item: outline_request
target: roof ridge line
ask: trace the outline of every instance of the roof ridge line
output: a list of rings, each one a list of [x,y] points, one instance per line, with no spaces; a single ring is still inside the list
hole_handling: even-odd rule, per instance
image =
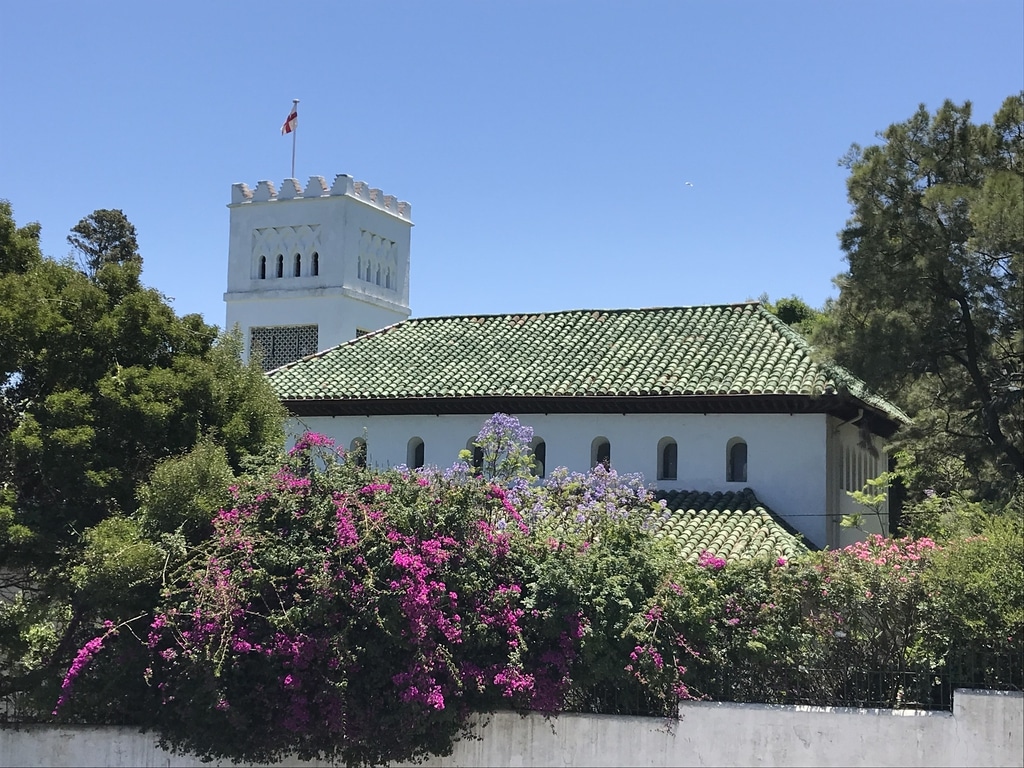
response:
[[[573,309],[545,310],[514,312],[488,312],[439,315],[433,315],[421,317],[411,317],[392,325],[405,323],[435,320],[447,320],[473,318],[489,318],[577,314],[597,312],[620,314],[633,312],[669,311],[678,310],[744,307],[761,305],[757,300],[703,304],[660,306],[604,308],[600,307],[585,307]]]

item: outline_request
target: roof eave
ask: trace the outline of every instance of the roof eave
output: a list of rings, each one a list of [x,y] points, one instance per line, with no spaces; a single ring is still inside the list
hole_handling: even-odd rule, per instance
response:
[[[758,394],[740,393],[723,395],[532,396],[452,396],[353,398],[283,398],[282,403],[295,416],[433,415],[450,414],[491,414],[499,412],[520,414],[541,413],[745,413],[782,414],[825,413],[844,419],[856,417],[861,408],[872,432],[888,438],[900,425],[883,412],[855,399],[833,395],[812,396],[797,394]]]

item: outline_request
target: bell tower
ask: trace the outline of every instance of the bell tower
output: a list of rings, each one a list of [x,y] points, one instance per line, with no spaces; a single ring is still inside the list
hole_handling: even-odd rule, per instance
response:
[[[340,173],[330,187],[322,176],[311,176],[304,190],[296,179],[285,179],[278,191],[271,181],[259,181],[254,191],[242,182],[232,185],[227,290],[225,294],[227,328],[241,327],[245,359],[258,350],[267,371],[409,317],[409,285],[411,205]]]

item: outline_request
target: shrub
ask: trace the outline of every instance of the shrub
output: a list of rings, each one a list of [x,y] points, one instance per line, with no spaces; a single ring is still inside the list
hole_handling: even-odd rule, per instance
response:
[[[485,461],[476,473],[463,461],[447,469],[369,471],[320,435],[306,434],[278,464],[257,467],[229,489],[230,502],[213,515],[209,537],[188,549],[182,534],[163,538],[171,568],[158,606],[141,620],[99,627],[64,678],[58,710],[70,719],[137,711],[138,723],[158,730],[163,746],[207,758],[269,763],[290,755],[364,765],[450,754],[454,741],[467,733],[470,715],[500,709],[677,715],[680,700],[710,698],[745,701],[888,704],[928,703],[933,677],[973,648],[1020,653],[1022,640],[1021,524],[1012,514],[991,524],[983,536],[937,544],[929,538],[880,538],[800,558],[729,563],[707,552],[690,565],[664,541],[648,534],[645,521],[660,510],[640,476],[620,475],[600,465],[586,475],[557,468],[543,484],[530,475],[529,432],[500,413],[486,423],[477,439]],[[137,527],[122,522],[93,536],[95,547],[134,546]],[[210,514],[177,513],[169,500],[157,517],[185,528]],[[184,465],[168,464],[161,499],[174,500],[173,481]],[[865,672],[918,672],[919,691],[903,677],[862,677]],[[990,673],[993,682],[1010,683],[1020,678],[1019,658],[1009,675]],[[94,582],[106,590],[118,583],[114,572]],[[146,685],[122,684],[134,672]],[[186,486],[180,498],[201,498]]]

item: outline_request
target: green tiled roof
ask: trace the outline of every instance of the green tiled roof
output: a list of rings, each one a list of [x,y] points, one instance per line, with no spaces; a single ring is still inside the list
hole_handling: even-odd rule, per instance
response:
[[[298,403],[393,401],[481,398],[640,399],[724,399],[739,396],[816,398],[819,410],[829,410],[850,395],[895,423],[907,419],[895,406],[868,391],[861,381],[840,367],[817,361],[805,340],[755,302],[729,305],[617,310],[581,310],[519,315],[476,315],[409,319],[272,371],[269,376],[278,394],[291,407]]]
[[[750,488],[741,491],[709,493],[686,491],[658,492],[657,497],[667,501],[666,513],[659,515],[653,513],[648,523],[655,535],[672,539],[678,547],[683,558],[695,563],[703,550],[729,561],[744,560],[762,556],[774,559],[780,557],[790,558],[808,551],[808,547],[794,530],[758,501]]]

